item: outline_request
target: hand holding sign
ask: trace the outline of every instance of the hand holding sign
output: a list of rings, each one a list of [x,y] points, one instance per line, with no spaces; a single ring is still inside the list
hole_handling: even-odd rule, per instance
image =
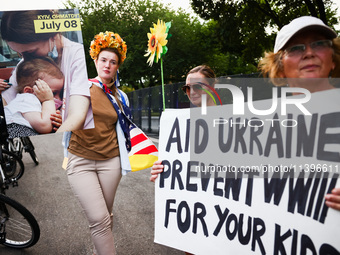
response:
[[[164,167],[161,160],[157,161],[153,164],[153,165],[151,169],[151,175],[150,180],[151,182],[155,182],[159,174],[163,172]]]
[[[334,209],[339,210],[340,210],[340,188],[334,188],[331,193],[326,195],[325,197],[326,201],[326,205]]]

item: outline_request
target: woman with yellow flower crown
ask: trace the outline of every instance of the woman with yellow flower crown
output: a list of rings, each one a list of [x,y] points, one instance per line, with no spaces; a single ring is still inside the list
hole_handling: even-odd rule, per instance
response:
[[[94,246],[94,254],[101,255],[115,254],[115,246],[112,231],[113,216],[112,210],[115,194],[122,175],[131,169],[128,158],[125,135],[124,118],[129,110],[127,105],[128,103],[127,95],[117,88],[118,80],[118,68],[125,61],[127,48],[126,44],[117,33],[109,32],[101,33],[95,36],[90,47],[90,54],[95,64],[98,75],[95,79],[90,79],[90,85],[91,101],[95,125],[95,129],[85,130],[79,130],[72,132],[68,148],[68,156],[67,173],[69,182],[75,195],[79,200],[88,220],[92,239]]]

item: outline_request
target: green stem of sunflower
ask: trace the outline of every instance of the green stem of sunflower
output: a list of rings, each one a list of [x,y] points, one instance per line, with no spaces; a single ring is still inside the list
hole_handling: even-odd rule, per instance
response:
[[[162,89],[163,105],[163,112],[165,109],[165,96],[164,87],[164,83],[163,68],[163,63],[162,58],[160,58],[161,62],[161,75],[162,85]]]

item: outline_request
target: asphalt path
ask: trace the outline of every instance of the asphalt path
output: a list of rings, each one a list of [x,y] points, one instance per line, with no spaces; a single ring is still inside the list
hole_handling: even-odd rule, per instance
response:
[[[68,183],[66,173],[62,168],[63,154],[63,148],[61,144],[62,134],[52,134],[50,135],[43,135],[31,138],[35,148],[40,164],[36,167],[28,153],[24,153],[25,173],[19,181],[19,187],[9,187],[7,195],[24,205],[36,218],[39,224],[41,231],[40,239],[37,244],[29,248],[19,250],[0,245],[0,255],[46,255],[92,255],[92,244],[86,218]],[[184,254],[184,252],[154,243],[154,183],[149,182],[150,168],[123,176],[116,195],[113,211],[114,217],[113,235],[115,240],[117,255],[170,255]]]

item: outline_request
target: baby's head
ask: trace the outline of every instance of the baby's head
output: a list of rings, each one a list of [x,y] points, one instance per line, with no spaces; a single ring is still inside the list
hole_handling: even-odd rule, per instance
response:
[[[17,92],[20,93],[33,93],[33,87],[36,80],[40,79],[44,81],[48,84],[52,91],[55,99],[62,100],[62,95],[64,82],[64,78],[63,74],[59,68],[54,62],[53,60],[47,57],[41,58],[36,58],[25,60],[18,65],[16,71],[17,85],[18,83]]]

